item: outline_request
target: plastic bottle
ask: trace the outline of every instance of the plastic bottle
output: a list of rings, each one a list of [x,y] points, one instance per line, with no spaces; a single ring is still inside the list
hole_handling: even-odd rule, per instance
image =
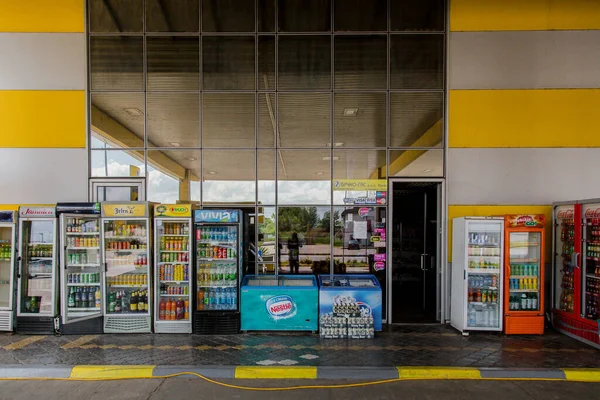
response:
[[[165,314],[166,304],[165,299],[163,299],[160,301],[159,308],[159,318],[160,320],[164,320],[165,318]]]
[[[184,305],[183,301],[181,298],[176,301],[176,314],[175,318],[176,320],[180,320],[183,319],[184,315],[184,308],[183,310]]]
[[[468,318],[468,326],[475,326],[476,322],[476,317],[475,308],[473,305],[469,305]]]

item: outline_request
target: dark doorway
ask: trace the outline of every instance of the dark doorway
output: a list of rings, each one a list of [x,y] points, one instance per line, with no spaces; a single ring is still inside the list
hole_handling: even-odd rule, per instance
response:
[[[433,323],[439,320],[438,311],[438,277],[440,224],[439,223],[440,184],[435,182],[393,182],[392,225],[392,309],[391,318],[393,323]]]

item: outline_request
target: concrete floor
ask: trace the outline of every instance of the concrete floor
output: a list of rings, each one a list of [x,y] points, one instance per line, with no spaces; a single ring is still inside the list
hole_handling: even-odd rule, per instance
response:
[[[409,381],[359,388],[337,389],[323,389],[265,392],[232,389],[208,383],[195,378],[174,378],[170,379],[89,382],[41,381],[0,381],[0,399],[22,400],[57,400],[74,399],[97,400],[128,400],[139,399],[150,400],[207,399],[292,400],[332,400],[423,399],[466,400],[529,400],[584,399],[589,400],[600,399],[600,384],[594,383],[513,381]],[[276,387],[302,385],[332,384],[331,381],[237,381],[228,383],[258,387]]]

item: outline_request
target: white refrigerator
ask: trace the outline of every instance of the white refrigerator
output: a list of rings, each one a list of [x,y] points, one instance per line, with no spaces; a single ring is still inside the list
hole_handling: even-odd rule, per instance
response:
[[[16,237],[16,215],[14,211],[0,211],[0,331],[13,331],[13,325],[14,281],[15,271]]]
[[[503,315],[502,311],[503,297],[503,266],[504,244],[504,219],[493,217],[463,217],[453,219],[451,318],[451,326],[465,334],[469,331],[502,331]]]

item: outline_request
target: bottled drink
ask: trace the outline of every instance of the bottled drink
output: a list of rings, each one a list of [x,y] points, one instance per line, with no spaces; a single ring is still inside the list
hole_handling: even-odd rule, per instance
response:
[[[174,299],[170,299],[170,320],[175,320],[176,318],[176,303]]]
[[[189,318],[189,300],[186,298],[184,301],[184,319],[188,320]]]
[[[101,293],[100,288],[96,288],[94,295],[95,301],[95,308],[99,309],[100,307],[101,309]]]
[[[133,312],[137,312],[138,310],[138,301],[137,292],[133,292],[131,295],[130,300],[130,311]]]
[[[176,320],[180,320],[183,319],[184,315],[184,304],[182,299],[181,298],[176,301]]]
[[[203,309],[208,310],[210,309],[210,292],[208,288],[205,288],[203,294],[203,300],[204,302]]]
[[[162,299],[161,300],[159,306],[159,319],[164,321],[165,317],[166,303],[164,298]]]
[[[68,298],[68,307],[70,308],[74,308],[75,306],[75,296],[74,289],[73,286],[70,290]]]
[[[78,288],[75,295],[75,307],[77,308],[81,308],[82,306],[82,297],[81,293]]]

